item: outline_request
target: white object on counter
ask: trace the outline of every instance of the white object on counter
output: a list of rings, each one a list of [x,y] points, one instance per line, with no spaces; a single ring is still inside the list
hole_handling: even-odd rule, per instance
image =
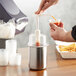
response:
[[[40,39],[40,43],[43,45],[47,45],[46,38],[47,37],[43,34],[41,34]]]
[[[17,24],[16,29],[21,31],[28,23],[29,22],[21,22],[23,23]]]
[[[21,64],[21,54],[17,53],[16,54],[15,56],[11,56],[9,61],[9,65],[14,66],[20,66]]]
[[[11,55],[16,54],[17,46],[17,41],[15,40],[6,40],[6,50],[8,51],[9,55]]]
[[[14,27],[13,23],[2,23],[4,24],[0,24],[0,38],[5,38],[6,39],[10,38],[14,38],[15,34],[15,25]]]
[[[21,65],[21,54],[17,53],[15,59],[15,64],[17,65]]]
[[[19,18],[16,22],[17,22],[16,29],[20,31],[25,27],[26,27],[26,26],[28,23],[28,18],[26,17],[21,17],[23,18]]]
[[[55,40],[56,45],[68,45],[74,43],[76,43],[76,42],[67,42]]]
[[[0,49],[0,66],[7,66],[8,64],[8,51],[7,51],[4,49]]]
[[[16,54],[17,46],[17,41],[15,40],[6,40],[6,49],[8,52],[8,60],[10,60],[11,56],[13,60]]]
[[[36,32],[35,34],[31,34],[29,35],[29,39],[28,46],[31,46],[36,44]],[[47,37],[43,34],[40,34],[40,39],[39,37],[40,41],[39,39],[40,44],[45,45],[47,45],[46,38]]]
[[[62,57],[62,58],[67,59],[74,59],[75,58],[76,60],[76,52],[63,51],[60,51],[59,46],[56,46],[57,51],[59,52]]]

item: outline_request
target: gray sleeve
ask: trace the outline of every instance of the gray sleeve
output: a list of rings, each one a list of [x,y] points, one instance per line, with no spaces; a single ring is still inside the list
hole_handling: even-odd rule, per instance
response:
[[[17,25],[17,22],[16,22],[19,18],[26,17],[28,17],[24,14],[23,14],[14,2],[13,0],[0,0],[0,19],[4,21],[4,22],[8,22],[10,19],[15,18],[15,22]],[[16,34],[18,34],[24,31],[25,28],[24,28],[20,31],[16,29]],[[25,22],[28,22],[28,19],[25,19]]]

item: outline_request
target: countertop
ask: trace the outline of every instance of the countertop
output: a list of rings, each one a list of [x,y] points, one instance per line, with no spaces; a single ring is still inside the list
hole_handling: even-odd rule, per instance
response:
[[[55,47],[55,45],[51,45],[49,46],[48,47],[47,62],[47,68],[45,70],[37,71],[33,71],[29,70],[28,61],[28,56],[29,56],[28,52],[28,48],[27,47],[23,48],[19,48],[18,51],[19,52],[21,53],[22,57],[22,61],[21,66],[12,66],[0,67],[0,76],[76,76],[76,60],[74,59],[68,59],[70,60],[66,59],[66,60],[61,58],[60,54],[58,53]]]

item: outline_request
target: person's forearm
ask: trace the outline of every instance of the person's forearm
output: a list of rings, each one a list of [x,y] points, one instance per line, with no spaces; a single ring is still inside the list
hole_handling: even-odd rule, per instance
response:
[[[66,33],[64,37],[64,41],[69,42],[75,42],[75,41],[71,34],[71,31],[70,31]]]

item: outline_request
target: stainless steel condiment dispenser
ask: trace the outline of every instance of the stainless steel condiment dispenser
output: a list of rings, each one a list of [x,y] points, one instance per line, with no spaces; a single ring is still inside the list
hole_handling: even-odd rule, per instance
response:
[[[36,46],[35,38],[36,40],[35,35],[36,34],[31,34],[29,37],[29,41],[28,45],[29,45],[28,49],[29,53],[29,69],[34,70],[41,70],[46,69],[47,63],[47,47],[46,40],[46,36],[42,34],[40,36],[40,46]]]
[[[47,46],[30,46],[29,49],[29,68],[32,70],[41,70],[46,69],[47,63]]]

